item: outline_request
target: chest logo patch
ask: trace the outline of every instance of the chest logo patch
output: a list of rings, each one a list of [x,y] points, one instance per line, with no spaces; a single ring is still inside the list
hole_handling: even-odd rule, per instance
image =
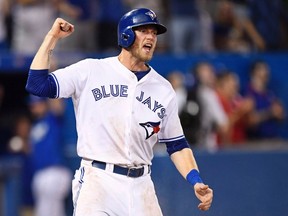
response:
[[[145,129],[146,133],[146,140],[150,138],[150,137],[156,133],[158,133],[160,130],[160,122],[147,122],[145,123],[139,123],[139,125],[140,125]]]

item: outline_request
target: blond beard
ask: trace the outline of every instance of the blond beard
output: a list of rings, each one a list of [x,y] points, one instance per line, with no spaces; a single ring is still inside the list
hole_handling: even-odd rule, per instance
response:
[[[139,61],[148,62],[152,59],[154,51],[155,51],[155,48],[153,48],[152,52],[151,50],[151,54],[147,55],[142,52],[141,48],[139,48],[138,44],[135,44],[135,43],[130,47],[130,51],[132,55],[133,56],[139,60]]]

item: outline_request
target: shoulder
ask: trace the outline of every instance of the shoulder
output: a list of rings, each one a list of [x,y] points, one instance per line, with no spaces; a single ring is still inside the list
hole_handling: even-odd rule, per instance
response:
[[[151,70],[150,72],[151,74],[151,82],[155,82],[159,84],[163,87],[170,91],[174,92],[174,90],[170,82],[165,78],[157,72],[150,66]]]
[[[70,70],[77,70],[75,71],[81,70],[81,71],[89,69],[90,67],[96,65],[94,64],[98,64],[99,59],[87,58],[80,60],[61,69]]]

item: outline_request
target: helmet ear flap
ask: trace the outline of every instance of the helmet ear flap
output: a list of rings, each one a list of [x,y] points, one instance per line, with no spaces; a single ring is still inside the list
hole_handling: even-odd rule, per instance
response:
[[[124,33],[121,34],[121,38],[124,42],[125,41],[129,40],[129,35],[128,35]]]
[[[135,39],[135,34],[133,30],[131,29],[133,28],[129,28],[127,29],[123,32],[121,34],[120,44],[118,44],[122,47],[126,48],[132,45]]]

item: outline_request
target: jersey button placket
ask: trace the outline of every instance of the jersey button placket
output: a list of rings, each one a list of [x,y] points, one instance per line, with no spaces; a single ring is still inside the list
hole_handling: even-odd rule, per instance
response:
[[[127,111],[129,114],[127,119],[126,122],[127,127],[126,128],[125,145],[127,148],[128,158],[129,156],[130,161],[132,161],[133,155],[131,155],[131,144],[132,146],[131,139],[131,134],[132,120],[132,116],[134,112],[133,108],[135,93],[136,88],[137,84],[137,79],[135,75],[133,74],[131,74],[131,83],[129,87],[129,94],[128,98],[129,102],[127,103],[128,107],[127,106]]]

